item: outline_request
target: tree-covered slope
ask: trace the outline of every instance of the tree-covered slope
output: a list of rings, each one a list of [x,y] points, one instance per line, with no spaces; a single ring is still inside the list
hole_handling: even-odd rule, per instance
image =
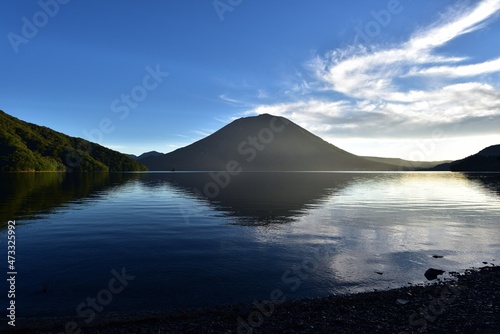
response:
[[[55,131],[48,128],[25,122],[11,116],[0,110],[0,171],[65,171],[69,172],[76,171],[138,171],[147,170],[145,166],[120,153],[80,138],[71,137]]]
[[[467,157],[463,159],[440,165],[436,166],[434,170],[448,171],[463,172],[500,172],[500,145],[494,145],[489,147],[488,147],[473,155]]]

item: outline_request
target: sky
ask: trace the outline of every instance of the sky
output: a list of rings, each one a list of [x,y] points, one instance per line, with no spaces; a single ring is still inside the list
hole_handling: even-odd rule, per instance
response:
[[[148,1],[46,0],[34,1],[2,0],[0,4],[0,109],[22,120],[46,126],[69,135],[87,139],[124,153],[139,154],[153,150],[165,153],[190,144],[214,132],[235,119],[265,113],[286,117],[329,142],[354,154],[430,161],[460,159],[491,145],[500,144],[500,0],[453,1],[449,0],[364,0],[342,1],[320,0],[206,0]]]

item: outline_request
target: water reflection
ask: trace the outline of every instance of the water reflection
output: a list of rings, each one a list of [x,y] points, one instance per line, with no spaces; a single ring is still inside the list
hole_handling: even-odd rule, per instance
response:
[[[52,212],[19,229],[18,240],[22,248],[19,258],[19,301],[25,313],[46,315],[72,313],[78,304],[88,296],[95,295],[109,279],[110,270],[124,267],[137,279],[106,309],[120,311],[193,307],[242,302],[266,298],[273,289],[280,288],[292,298],[323,296],[328,294],[405,285],[408,281],[421,282],[426,268],[436,267],[446,270],[460,270],[500,256],[498,186],[493,176],[472,176],[455,173],[243,173],[234,177],[211,196],[204,195],[207,184],[216,182],[208,173],[140,173],[136,174],[102,174],[64,175],[61,179],[55,174],[2,174],[2,215],[8,219],[34,216]],[[314,271],[301,281],[296,291],[291,289],[297,280],[296,269],[312,258],[316,258]],[[39,292],[47,282],[54,288],[47,293]],[[439,259],[432,258],[433,253],[445,256]],[[318,250],[323,254],[320,258],[314,257]],[[6,237],[6,231],[0,231],[0,237]]]
[[[146,187],[161,187],[168,185],[197,200],[207,203],[215,210],[225,216],[233,218],[235,223],[245,225],[263,225],[285,223],[291,222],[299,215],[303,214],[310,208],[333,196],[346,187],[355,182],[359,182],[367,177],[361,174],[306,173],[284,172],[286,173],[243,173],[233,177],[224,182],[213,174],[199,173],[147,174],[140,182]]]
[[[219,174],[213,173],[194,172],[190,173],[22,173],[0,174],[0,183],[2,187],[0,194],[0,228],[5,227],[6,221],[14,219],[34,219],[39,215],[48,213],[59,207],[64,207],[66,203],[79,204],[87,199],[101,196],[112,189],[117,190],[135,180],[145,190],[166,189],[190,201],[206,204],[225,217],[230,217],[235,224],[261,226],[293,222],[312,208],[317,210],[325,201],[333,205],[334,199],[340,195],[338,205],[348,201],[351,209],[361,208],[366,205],[385,211],[389,204],[413,202],[416,207],[421,203],[433,202],[436,207],[442,206],[450,209],[449,195],[457,202],[459,196],[470,196],[454,190],[450,193],[450,180],[454,181],[453,188],[460,184],[466,193],[472,187],[480,187],[500,197],[500,174],[420,173],[304,173],[297,172],[271,173],[244,173],[225,179]]]
[[[310,245],[320,245],[335,244],[337,251],[331,255],[329,265],[330,273],[343,282],[353,282],[353,290],[362,290],[366,287],[358,282],[386,282],[388,286],[397,286],[405,278],[418,282],[427,268],[436,266],[448,271],[453,271],[481,265],[483,261],[498,260],[500,245],[498,241],[500,210],[497,193],[492,190],[495,178],[491,176],[471,179],[466,175],[459,174],[415,173],[374,175],[359,182],[353,181],[291,224],[271,234],[267,231],[256,229],[255,237],[262,243],[282,243],[299,248],[306,242]],[[440,259],[433,259],[434,253],[445,257]],[[383,276],[378,277],[374,272],[384,272]],[[329,280],[324,276],[323,283]],[[483,180],[488,180],[486,187]]]
[[[462,173],[466,178],[471,181],[479,184],[483,186],[487,189],[495,193],[500,196],[500,173]]]
[[[212,209],[227,217],[232,217],[236,224],[256,226],[292,222],[312,209],[317,210],[322,204],[327,202],[332,206],[345,203],[352,209],[367,207],[379,210],[379,213],[387,213],[387,210],[416,209],[421,205],[426,206],[430,203],[437,209],[451,210],[455,204],[461,206],[467,203],[471,189],[487,189],[480,192],[487,206],[490,194],[500,195],[500,174],[487,174],[465,175],[458,173],[309,173],[284,172],[286,173],[243,173],[233,177],[223,186],[218,185],[214,176],[207,173],[188,173],[148,174],[141,178],[141,184],[147,188],[168,187],[176,190],[183,195],[210,205]],[[482,206],[476,207],[477,199],[473,199],[472,209],[482,210]],[[359,223],[366,224],[363,219]]]
[[[255,173],[243,173],[233,177],[226,183],[217,183],[213,175],[206,173],[190,173],[150,174],[141,179],[141,183],[147,187],[161,187],[168,185],[195,199],[209,204],[215,210],[227,217],[232,217],[235,223],[245,225],[262,225],[291,222],[299,215],[304,213],[310,208],[315,206],[354,182],[358,182],[367,177],[361,174],[305,173],[286,172],[282,173]]]
[[[67,203],[80,203],[86,199],[100,196],[107,191],[121,186],[132,180],[140,178],[141,174],[129,173],[0,173],[0,183],[2,189],[0,193],[0,229],[4,229],[8,220],[24,220],[35,219],[40,215],[52,212],[57,208],[63,207]]]

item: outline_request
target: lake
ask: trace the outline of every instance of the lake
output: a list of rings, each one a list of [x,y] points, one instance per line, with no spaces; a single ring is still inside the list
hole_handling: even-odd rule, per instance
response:
[[[221,174],[172,172],[168,173],[68,174],[48,173],[0,174],[0,242],[3,254],[7,254],[7,221],[16,219],[16,301],[18,317],[69,315],[90,317],[89,298],[101,301],[98,312],[162,311],[265,300],[278,290],[287,300],[382,289],[426,282],[423,274],[429,267],[458,272],[487,263],[500,263],[500,174],[425,173],[421,172],[383,173],[350,172],[336,173],[242,173],[228,178]],[[0,264],[2,276],[8,271],[5,255]],[[3,295],[9,288],[3,279],[0,286]],[[7,307],[7,300],[2,297],[2,309]]]

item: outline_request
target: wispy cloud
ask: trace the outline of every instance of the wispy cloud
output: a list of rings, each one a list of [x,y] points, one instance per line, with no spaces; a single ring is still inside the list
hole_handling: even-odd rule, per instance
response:
[[[232,105],[241,106],[247,105],[245,102],[237,99],[233,98],[230,97],[225,94],[221,94],[220,96],[219,94],[219,99],[224,102]]]
[[[500,58],[476,64],[469,65],[453,66],[436,66],[428,68],[422,69],[412,69],[408,74],[408,76],[431,76],[455,78],[466,77],[470,77],[493,73],[500,72]]]
[[[484,127],[470,126],[471,132],[498,131],[487,123],[500,124],[500,91],[496,82],[485,82],[484,74],[500,73],[500,57],[475,63],[472,56],[467,54],[449,55],[440,52],[441,48],[458,37],[475,32],[485,27],[495,19],[500,11],[500,0],[483,0],[471,6],[454,7],[430,26],[419,29],[398,45],[381,47],[373,46],[369,48],[357,45],[331,51],[322,56],[314,57],[308,64],[318,81],[305,87],[312,92],[299,100],[271,105],[262,105],[251,109],[246,113],[272,113],[287,117],[326,138],[339,137],[374,137],[399,138],[424,137],[437,127],[451,134],[459,125],[462,130],[472,123],[484,123]],[[311,86],[324,94],[318,98]],[[333,97],[324,97],[325,86]],[[301,81],[296,86],[300,91]]]
[[[193,130],[193,132],[204,137],[208,136],[213,133],[213,131],[201,130]]]
[[[370,51],[353,47],[342,50],[336,50],[324,57],[316,59],[316,65],[315,69],[318,77],[325,82],[331,85],[331,89],[344,94],[349,97],[374,100],[392,100],[405,102],[405,94],[404,87],[396,83],[396,79],[420,72],[434,71],[436,64],[448,63],[453,64],[465,61],[468,57],[450,57],[437,54],[435,50],[456,38],[481,28],[486,20],[494,16],[500,9],[500,0],[487,0],[482,2],[474,8],[468,10],[460,10],[460,13],[450,13],[438,24],[430,28],[417,32],[401,45],[392,48]],[[497,63],[487,63],[482,66],[492,69]],[[449,65],[447,69],[453,69]]]

